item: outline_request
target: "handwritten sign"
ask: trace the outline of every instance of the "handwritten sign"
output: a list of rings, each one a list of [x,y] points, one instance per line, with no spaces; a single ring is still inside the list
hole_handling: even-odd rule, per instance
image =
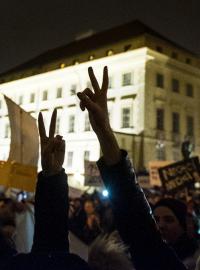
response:
[[[150,161],[149,164],[149,169],[150,181],[150,185],[153,186],[160,186],[162,185],[159,174],[158,169],[162,167],[166,166],[172,163],[172,161],[163,161],[158,160],[154,161]]]
[[[85,166],[85,185],[88,186],[102,186],[102,179],[100,175],[100,173],[95,161],[91,161],[85,160],[84,164]]]
[[[194,157],[186,160],[180,161],[164,167],[158,169],[161,181],[166,192],[170,193],[174,193],[190,185],[195,182],[199,182],[200,180],[200,166],[198,157]]]
[[[19,188],[17,189],[25,190],[29,192],[34,192],[37,178],[37,168],[33,166],[29,165],[24,165],[16,162],[4,161],[0,161],[0,184],[5,186],[8,187]]]

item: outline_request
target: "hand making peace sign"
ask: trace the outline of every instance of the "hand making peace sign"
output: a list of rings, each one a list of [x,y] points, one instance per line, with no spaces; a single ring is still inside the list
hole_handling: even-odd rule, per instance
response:
[[[108,78],[108,71],[107,67],[104,67],[103,74],[103,80],[101,88],[100,87],[96,78],[93,71],[92,67],[88,67],[88,72],[94,92],[91,89],[87,88],[82,92],[76,93],[79,98],[81,102],[80,103],[80,108],[83,110],[87,109],[89,113],[89,117],[91,125],[94,131],[97,133],[101,132],[102,129],[108,129],[110,128],[109,119],[108,113],[107,102]]]
[[[40,137],[41,149],[41,162],[43,171],[45,175],[51,175],[59,173],[62,169],[63,161],[64,163],[65,147],[65,142],[60,135],[55,135],[56,121],[57,113],[56,108],[53,112],[51,119],[49,131],[49,137],[47,137],[44,124],[43,117],[41,112],[39,113],[38,122],[39,133]]]

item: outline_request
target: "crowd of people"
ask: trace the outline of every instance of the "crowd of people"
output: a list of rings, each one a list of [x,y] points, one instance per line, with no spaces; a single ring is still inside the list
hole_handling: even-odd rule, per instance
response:
[[[146,195],[139,185],[131,162],[126,151],[120,149],[110,126],[107,105],[108,75],[107,66],[103,72],[103,80],[101,88],[91,67],[88,71],[93,90],[88,88],[77,94],[80,101],[80,110],[88,110],[91,125],[98,138],[103,155],[97,163],[105,186],[109,193],[109,199],[102,199],[98,191],[90,195],[84,194],[81,198],[69,199],[68,194],[67,176],[63,167],[65,151],[65,142],[60,135],[55,135],[57,110],[53,112],[48,136],[46,132],[42,114],[39,114],[38,124],[41,147],[41,156],[42,170],[38,175],[34,204],[33,242],[28,253],[22,253],[17,247],[16,235],[17,221],[16,216],[33,209],[33,203],[17,202],[5,197],[0,200],[0,269],[6,270],[23,269],[33,270],[38,269],[62,270],[66,269],[110,270],[108,269],[123,270],[196,270],[200,270],[199,230],[198,224],[199,212],[199,197],[195,197],[186,202],[182,197],[174,198],[157,193],[152,194],[146,191]],[[91,247],[87,262],[78,256],[69,252],[69,243],[68,236],[69,230],[82,241]],[[26,235],[24,240],[30,236]]]

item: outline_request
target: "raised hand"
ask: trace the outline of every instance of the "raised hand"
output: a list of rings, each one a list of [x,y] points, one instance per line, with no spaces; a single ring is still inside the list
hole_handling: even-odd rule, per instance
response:
[[[49,132],[49,137],[47,137],[44,124],[43,117],[41,112],[39,113],[38,122],[39,131],[41,147],[41,161],[43,172],[47,176],[51,175],[56,174],[62,170],[62,166],[64,161],[65,149],[65,142],[60,135],[54,136],[55,134],[56,121],[57,113],[56,109],[55,109],[52,114]]]
[[[112,165],[117,163],[120,159],[120,150],[117,142],[112,130],[110,126],[109,119],[107,104],[108,78],[108,71],[107,67],[104,67],[103,74],[103,80],[101,88],[100,88],[97,80],[91,67],[89,67],[88,71],[91,82],[94,92],[91,89],[87,88],[82,92],[76,93],[80,100],[80,108],[83,110],[87,109],[89,113],[89,117],[91,125],[98,138],[103,153],[104,159],[107,165]]]
[[[96,78],[93,71],[92,67],[89,67],[88,70],[89,75],[94,92],[91,89],[87,88],[82,92],[76,93],[79,98],[81,102],[80,103],[80,107],[84,112],[85,108],[87,108],[91,125],[94,131],[97,133],[101,132],[102,129],[106,129],[110,128],[108,112],[107,103],[108,78],[108,71],[107,67],[104,67],[103,74],[103,80],[101,88],[100,87]]]

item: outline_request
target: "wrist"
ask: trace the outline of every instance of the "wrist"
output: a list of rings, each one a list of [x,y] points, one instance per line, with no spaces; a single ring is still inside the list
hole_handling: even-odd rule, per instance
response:
[[[62,168],[52,170],[46,169],[44,169],[42,170],[42,174],[46,177],[47,177],[59,174],[62,170],[64,168],[60,167]]]

